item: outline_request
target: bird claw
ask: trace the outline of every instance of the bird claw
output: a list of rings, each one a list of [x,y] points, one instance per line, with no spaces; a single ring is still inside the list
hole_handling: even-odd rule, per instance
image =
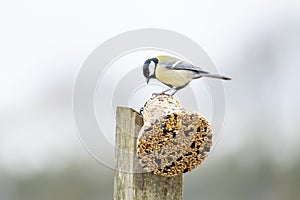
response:
[[[154,93],[153,92],[152,97],[155,97],[159,95],[163,94],[165,93]]]
[[[174,94],[169,94],[165,92],[160,92],[162,93],[154,93],[153,92],[152,97],[155,97],[159,95],[165,95],[172,96]]]

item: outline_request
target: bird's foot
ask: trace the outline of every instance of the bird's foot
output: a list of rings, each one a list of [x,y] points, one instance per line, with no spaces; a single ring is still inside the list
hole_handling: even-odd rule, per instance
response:
[[[176,90],[174,93],[170,94],[166,93],[168,92],[174,89],[175,88],[171,88],[169,89],[168,89],[160,93],[154,93],[153,92],[152,97],[155,97],[159,95],[163,95],[161,94],[165,95],[174,96],[172,95],[176,93]]]
[[[165,92],[160,92],[162,93],[154,93],[153,92],[152,97],[155,97],[159,95],[165,95],[172,96],[174,94],[169,94]]]
[[[153,92],[152,97],[155,97],[163,93],[154,93]]]

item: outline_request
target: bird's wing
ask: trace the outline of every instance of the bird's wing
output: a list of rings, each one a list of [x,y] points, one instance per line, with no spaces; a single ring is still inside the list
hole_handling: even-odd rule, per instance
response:
[[[179,61],[181,62],[177,62],[172,65],[172,68],[178,70],[186,70],[193,71],[199,73],[207,74],[210,72],[207,72],[198,67],[191,64],[187,63],[183,61]]]

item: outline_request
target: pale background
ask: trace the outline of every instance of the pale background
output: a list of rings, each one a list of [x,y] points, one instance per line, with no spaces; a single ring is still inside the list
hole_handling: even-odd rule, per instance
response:
[[[233,78],[230,84],[225,85],[227,108],[223,133],[218,145],[203,165],[191,173],[184,176],[184,198],[190,200],[202,199],[213,200],[217,199],[282,200],[299,199],[300,175],[300,136],[298,119],[300,95],[299,69],[300,35],[300,2],[291,0],[222,1],[134,1],[79,1],[55,0],[47,2],[43,1],[12,1],[0,1],[0,176],[0,200],[81,199],[93,200],[100,199],[112,199],[113,171],[101,165],[88,154],[80,143],[75,130],[72,112],[72,95],[73,85],[82,64],[89,54],[100,44],[114,35],[134,29],[151,27],[170,29],[186,35],[202,46],[212,59],[220,72]]]

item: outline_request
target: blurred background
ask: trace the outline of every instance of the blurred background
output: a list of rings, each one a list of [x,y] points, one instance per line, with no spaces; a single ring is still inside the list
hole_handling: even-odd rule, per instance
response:
[[[217,146],[204,163],[191,173],[184,175],[184,199],[193,200],[202,199],[211,200],[222,199],[295,200],[300,198],[300,128],[298,116],[300,109],[300,83],[299,79],[300,67],[300,2],[292,0],[217,1],[204,2],[174,1],[111,1],[104,3],[89,0],[85,1],[54,0],[49,2],[33,0],[12,0],[0,2],[0,180],[0,200],[45,200],[49,199],[68,200],[85,199],[89,200],[104,199],[112,199],[113,181],[113,171],[100,164],[89,155],[80,142],[75,130],[72,109],[72,92],[74,83],[81,66],[90,53],[100,44],[114,35],[134,29],[149,27],[170,29],[183,34],[197,42],[210,56],[220,72],[233,78],[230,84],[225,84],[226,100],[226,116],[222,135]]]

